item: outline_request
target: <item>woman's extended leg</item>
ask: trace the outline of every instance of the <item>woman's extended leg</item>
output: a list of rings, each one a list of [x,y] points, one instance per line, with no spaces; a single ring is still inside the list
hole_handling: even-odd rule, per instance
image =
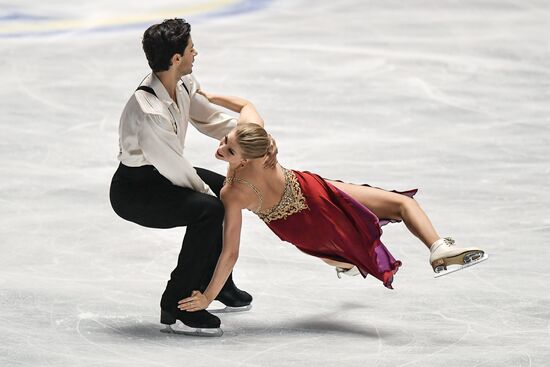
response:
[[[345,269],[349,269],[353,267],[355,265],[347,263],[324,258],[321,258],[324,262],[331,266],[338,267]]]
[[[325,258],[321,258],[324,262],[331,266],[332,266],[336,269],[336,273],[338,278],[341,278],[341,274],[343,274],[349,276],[355,276],[360,274],[360,273],[357,267],[352,264],[333,260]]]
[[[449,238],[441,239],[435,230],[430,220],[414,199],[404,195],[366,186],[345,183],[326,180],[371,210],[378,218],[403,220],[410,232],[420,239],[430,250],[430,263],[437,276],[447,274],[478,263],[487,259],[488,255],[482,250],[476,247],[459,248],[454,246],[454,241]],[[452,269],[447,269],[447,265],[460,265]]]
[[[426,214],[415,200],[407,196],[371,187],[334,181],[326,180],[365,206],[375,214],[378,218],[389,219],[402,220],[410,231],[424,243],[428,248],[440,238]]]

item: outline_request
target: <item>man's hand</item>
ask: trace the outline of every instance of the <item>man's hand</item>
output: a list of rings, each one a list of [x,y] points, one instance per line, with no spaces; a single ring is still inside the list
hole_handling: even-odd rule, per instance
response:
[[[202,310],[207,308],[211,302],[205,295],[198,291],[194,290],[191,296],[179,301],[178,304],[178,308],[183,311],[194,312]]]
[[[277,148],[275,140],[270,136],[271,143],[268,149],[268,151],[266,157],[264,161],[264,167],[267,168],[275,168],[278,162],[277,161],[278,148]]]

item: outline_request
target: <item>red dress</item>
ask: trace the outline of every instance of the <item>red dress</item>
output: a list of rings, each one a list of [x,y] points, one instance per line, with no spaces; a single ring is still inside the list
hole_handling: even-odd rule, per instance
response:
[[[393,220],[378,219],[369,209],[316,174],[284,169],[286,178],[285,191],[280,203],[268,210],[256,213],[281,240],[289,242],[305,253],[316,257],[354,264],[365,278],[369,273],[383,282],[386,287],[392,288],[393,275],[401,265],[401,262],[395,259],[380,240],[382,226]],[[417,189],[404,192],[395,192],[412,197],[416,194]]]

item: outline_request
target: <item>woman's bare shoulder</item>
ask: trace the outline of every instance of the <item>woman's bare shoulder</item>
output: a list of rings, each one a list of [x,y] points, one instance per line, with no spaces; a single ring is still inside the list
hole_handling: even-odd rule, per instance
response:
[[[227,184],[222,187],[220,194],[220,197],[224,205],[233,205],[241,207],[241,209],[247,208],[251,203],[253,199],[245,189],[247,186],[231,184]]]

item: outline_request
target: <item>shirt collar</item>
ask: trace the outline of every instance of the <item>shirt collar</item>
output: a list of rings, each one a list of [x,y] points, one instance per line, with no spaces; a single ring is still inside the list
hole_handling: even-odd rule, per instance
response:
[[[158,98],[162,101],[168,104],[171,104],[175,103],[170,97],[166,89],[158,77],[153,73],[151,73],[144,83],[144,84],[148,84],[155,92]],[[179,82],[178,85],[179,87]]]

